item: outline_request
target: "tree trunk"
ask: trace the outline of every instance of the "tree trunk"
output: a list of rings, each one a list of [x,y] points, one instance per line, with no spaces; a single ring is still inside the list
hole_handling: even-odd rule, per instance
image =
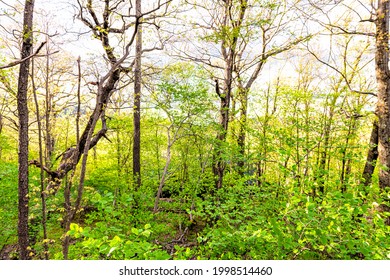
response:
[[[216,146],[214,150],[213,161],[213,172],[216,177],[216,190],[222,188],[223,182],[224,173],[226,165],[225,161],[223,159],[223,146],[226,141],[229,123],[229,116],[230,104],[232,81],[232,65],[227,63],[227,66],[231,65],[225,69],[225,85],[222,95],[220,92],[220,88],[217,79],[216,84],[216,92],[220,98],[220,127],[216,137]]]
[[[45,173],[42,165],[40,171],[41,200],[42,206],[42,218],[41,222],[43,230],[43,239],[44,255],[46,260],[49,259],[48,243],[45,241],[47,238],[47,228],[46,224],[47,220],[47,213],[45,187]],[[33,90],[33,94],[36,111],[37,124],[38,128],[38,138],[39,158],[42,163],[43,161],[42,130],[42,126],[40,116],[40,112],[36,88],[34,78],[34,58],[31,64],[31,73],[32,71],[31,80]]]
[[[134,139],[133,148],[133,180],[137,190],[141,185],[141,166],[140,162],[141,136],[140,126],[141,120],[140,121],[141,113],[141,107],[140,109],[141,101],[141,80],[142,76],[141,73],[142,41],[142,30],[141,25],[139,25],[136,37],[136,49],[134,73],[134,95],[133,118],[134,130],[133,135]],[[136,16],[139,17],[142,15],[141,6],[141,0],[136,0]]]
[[[349,154],[350,145],[350,141],[354,140],[353,139],[353,137],[356,133],[355,129],[356,131],[357,120],[356,118],[352,116],[352,120],[351,118],[349,125],[348,123],[348,130],[345,141],[344,147],[342,147],[342,165],[340,177],[341,189],[342,193],[346,192],[348,183],[348,179],[350,174],[351,168],[351,158]]]
[[[246,135],[247,117],[248,95],[248,90],[243,88],[239,88],[240,108],[239,132],[238,136],[237,141],[239,152],[238,169],[239,167],[238,173],[242,176],[244,175],[245,159],[245,149]]]
[[[45,141],[46,149],[45,163],[48,168],[52,168],[52,161],[54,146],[54,139],[52,136],[52,121],[51,117],[52,113],[52,95],[50,91],[49,83],[50,69],[49,43],[46,43],[46,62],[45,93],[45,104],[46,108],[45,117],[45,121],[46,127],[45,125],[46,134],[45,132],[46,137]],[[46,39],[49,42],[49,37],[47,34]]]
[[[30,258],[29,254],[28,219],[29,208],[28,207],[29,200],[28,195],[28,183],[28,145],[29,141],[28,136],[28,104],[27,95],[30,60],[28,59],[20,64],[18,83],[17,100],[17,104],[19,124],[19,140],[18,163],[18,199],[18,238],[20,259],[25,260]],[[23,40],[21,54],[21,59],[28,57],[32,51],[32,28],[33,22],[34,0],[26,0],[24,9],[23,32],[22,31]]]
[[[96,146],[100,139],[106,135],[107,127],[104,116],[105,108],[109,100],[117,82],[120,80],[120,69],[117,69],[112,72],[103,86],[99,84],[97,104],[93,112],[90,116],[85,128],[81,135],[76,147],[69,148],[63,153],[61,162],[56,170],[51,170],[44,165],[44,170],[50,175],[48,187],[46,188],[55,194],[61,184],[62,179],[72,170],[76,167],[85,149],[86,143],[90,142],[88,146],[91,149]],[[101,118],[102,122],[102,128],[94,135],[92,139],[88,139],[89,135],[92,135],[96,125],[95,120]],[[41,168],[42,163],[35,160],[33,160],[29,163]]]
[[[324,106],[329,106],[329,116],[325,111],[324,118],[324,126],[323,131],[324,137],[323,135],[324,140],[323,149],[320,155],[318,175],[316,176],[316,180],[318,180],[319,193],[324,193],[325,189],[326,174],[328,170],[326,166],[327,161],[331,143],[331,134],[333,123],[333,119],[335,112],[335,107],[337,100],[341,93],[337,92],[333,95],[329,105],[327,104]],[[329,161],[328,164],[329,166]]]
[[[164,168],[161,179],[160,180],[159,186],[155,200],[154,207],[154,212],[155,214],[158,210],[158,206],[159,202],[162,192],[163,187],[165,183],[166,178],[168,173],[168,169],[170,164],[171,158],[171,147],[173,143],[171,145],[170,141],[168,141],[167,152],[166,162]]]
[[[228,131],[229,121],[230,104],[233,84],[233,74],[234,70],[237,44],[238,38],[238,33],[233,36],[222,39],[220,47],[224,62],[224,75],[222,88],[219,87],[218,79],[216,79],[216,92],[220,100],[220,127],[217,133],[216,140],[216,146],[213,155],[213,173],[216,178],[215,185],[217,190],[222,188],[224,173],[226,166],[225,160],[223,160],[223,146],[226,141]],[[230,28],[228,23],[232,20],[230,16],[231,16],[232,1],[225,1],[222,23],[223,28]],[[240,26],[241,22],[237,22],[238,26]]]
[[[3,116],[1,112],[0,113],[0,137],[1,137],[3,126]],[[0,162],[2,159],[2,146],[0,146]]]
[[[376,162],[378,158],[378,122],[374,121],[370,139],[370,145],[368,153],[367,158],[362,176],[364,180],[364,185],[367,186],[371,184],[372,177],[376,164]]]
[[[379,169],[379,187],[384,190],[390,186],[390,108],[390,85],[389,56],[389,0],[379,0],[376,21],[376,51],[375,56],[376,74],[378,89],[378,103],[377,107],[378,123],[378,147]]]

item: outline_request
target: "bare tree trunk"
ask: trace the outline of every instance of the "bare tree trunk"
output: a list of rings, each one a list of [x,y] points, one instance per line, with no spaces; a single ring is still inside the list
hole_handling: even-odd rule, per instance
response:
[[[371,184],[372,176],[373,175],[376,164],[376,162],[378,158],[378,122],[374,121],[370,139],[370,145],[364,169],[362,176],[364,180],[364,185],[367,186]]]
[[[142,50],[142,30],[141,25],[139,25],[136,37],[136,53],[135,57],[134,78],[134,95],[133,118],[134,130],[133,135],[134,139],[133,148],[133,180],[137,190],[141,185],[141,166],[140,162],[141,136],[140,126],[141,108],[140,109],[141,101],[141,85],[142,81],[141,70],[142,62],[141,64]],[[141,0],[136,0],[136,16],[139,17],[142,15],[141,6]]]
[[[17,104],[19,124],[19,140],[18,163],[19,167],[18,182],[18,238],[20,259],[25,260],[30,259],[29,252],[28,219],[29,208],[28,205],[29,201],[28,194],[29,190],[28,186],[29,182],[28,177],[28,150],[29,152],[28,145],[29,141],[28,136],[28,103],[27,96],[30,60],[27,59],[20,64],[18,83],[17,100]],[[21,60],[31,55],[32,51],[32,30],[33,22],[34,0],[26,0],[24,10],[23,30],[22,35],[23,40],[21,54]]]

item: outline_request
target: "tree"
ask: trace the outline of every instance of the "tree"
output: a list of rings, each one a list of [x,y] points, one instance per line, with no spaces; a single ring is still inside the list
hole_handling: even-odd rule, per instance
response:
[[[199,31],[199,35],[202,46],[194,45],[194,51],[180,50],[181,57],[201,63],[208,69],[215,85],[215,92],[220,102],[219,121],[219,128],[216,134],[216,142],[213,157],[213,171],[216,178],[216,189],[222,188],[226,162],[223,153],[229,131],[229,123],[237,116],[236,105],[240,106],[238,119],[239,127],[238,133],[232,132],[236,140],[239,152],[237,163],[238,173],[242,175],[244,171],[246,133],[249,92],[269,59],[290,49],[301,42],[307,40],[310,36],[292,27],[297,17],[293,5],[288,1],[277,2],[279,1],[214,0],[208,5],[198,2],[189,3],[200,10],[201,20],[195,20],[192,27]],[[283,40],[275,40],[279,36],[284,37]]]
[[[135,54],[134,77],[134,96],[133,119],[134,128],[133,137],[133,180],[135,184],[137,189],[141,186],[141,165],[140,160],[141,138],[141,132],[140,127],[141,119],[141,100],[142,68],[141,60],[142,56],[142,25],[140,25],[137,32],[136,41]],[[141,0],[136,0],[136,16],[141,17],[142,13],[141,6]]]
[[[33,45],[33,24],[34,0],[25,0],[23,26],[22,36],[23,40],[21,52],[21,60],[19,72],[17,96],[17,103],[19,126],[19,141],[18,162],[19,166],[18,181],[18,195],[19,199],[18,206],[19,211],[18,228],[18,235],[20,255],[20,259],[26,260],[30,258],[29,251],[28,220],[28,216],[29,210],[28,206],[29,200],[28,196],[29,192],[28,164],[29,165],[28,159],[29,149],[28,145],[29,141],[28,136],[28,128],[29,122],[27,97],[29,74],[30,59],[24,59],[30,57]]]
[[[388,125],[390,121],[390,88],[389,51],[389,4],[389,0],[378,0],[375,22],[376,30],[375,41],[376,39],[375,64],[376,75],[378,90],[378,98],[376,111],[378,118],[378,149],[379,171],[379,186],[383,191],[387,191],[390,186],[390,126]]]
[[[107,73],[101,76],[98,81],[93,83],[97,86],[96,104],[82,133],[75,147],[68,148],[62,155],[62,159],[58,167],[54,170],[44,167],[45,170],[50,176],[51,181],[48,187],[56,191],[60,185],[61,180],[65,177],[68,172],[74,169],[84,153],[87,156],[87,152],[97,144],[100,139],[104,137],[107,131],[105,112],[109,101],[121,78],[121,75],[131,72],[131,65],[127,66],[126,61],[129,57],[140,23],[142,17],[149,15],[157,11],[162,7],[166,5],[169,1],[164,2],[158,1],[155,7],[139,15],[131,14],[133,7],[131,2],[127,7],[106,0],[102,5],[94,4],[89,0],[87,1],[78,1],[79,17],[82,22],[90,29],[95,38],[99,40],[105,53],[108,65]],[[122,55],[118,55],[111,43],[110,39],[116,34],[123,35]],[[94,131],[99,120],[101,121],[101,128],[96,134]],[[41,163],[32,160],[30,163],[40,167]],[[125,37],[125,33],[131,31],[130,37]],[[134,18],[134,22],[127,22],[128,20]],[[86,156],[82,161],[86,164]],[[77,205],[82,201],[79,197]],[[116,20],[118,15],[121,20]],[[126,11],[127,8],[127,12],[121,13],[121,11]],[[97,14],[101,11],[100,15]]]
[[[172,158],[172,146],[180,139],[193,136],[193,127],[199,118],[205,117],[208,106],[207,98],[208,88],[204,81],[198,78],[199,70],[188,63],[177,63],[177,64],[167,67],[162,74],[162,80],[153,96],[158,108],[162,110],[168,119],[168,124],[165,126],[167,130],[167,143],[165,165],[160,180],[154,206],[154,212],[158,211],[158,206],[162,191],[168,176],[168,172]]]
[[[345,115],[346,119],[343,123],[348,125],[348,131],[344,148],[342,148],[342,165],[340,175],[340,182],[345,186],[345,180],[350,166],[347,162],[346,155],[350,139],[355,133],[357,129],[357,119],[361,118],[359,105],[354,107],[355,112],[351,112],[351,108],[348,108],[348,100],[352,99],[359,103],[361,98],[366,99],[362,102],[365,103],[369,95],[365,94],[359,94],[364,91],[357,92],[351,88],[353,86],[361,89],[369,86],[359,77],[367,64],[365,56],[370,45],[370,41],[362,42],[355,40],[355,36],[346,34],[338,36],[329,43],[335,45],[327,55],[330,56],[334,66],[327,62],[307,46],[308,52],[320,63],[334,71],[337,76],[333,78],[330,86],[331,94],[326,95],[326,100],[324,105],[323,128],[323,141],[320,142],[319,149],[321,151],[319,157],[319,162],[316,179],[318,183],[320,193],[324,193],[324,184],[326,180],[325,174],[328,172],[332,142],[332,130],[336,129],[335,124],[338,114]],[[358,43],[359,49],[354,45]],[[338,102],[341,105],[337,106]]]
[[[364,182],[365,187],[369,186],[372,182],[372,176],[374,173],[375,168],[378,157],[378,123],[376,119],[373,124],[373,126],[370,137],[369,148],[367,155],[365,166],[362,175]]]
[[[367,160],[362,176],[365,180],[366,184],[371,181],[371,177],[373,173],[376,162],[376,154],[378,154],[379,187],[385,192],[390,185],[390,141],[389,143],[390,130],[388,126],[390,115],[390,101],[388,97],[390,92],[390,87],[389,68],[388,64],[389,58],[389,1],[385,0],[378,0],[374,5],[374,1],[369,5],[360,2],[350,6],[344,4],[344,8],[350,13],[357,15],[356,22],[368,25],[364,28],[356,23],[355,27],[349,28],[339,24],[340,19],[332,21],[330,16],[326,22],[322,22],[318,19],[314,19],[328,29],[332,35],[338,35],[367,36],[375,39],[375,76],[377,84],[377,88],[376,93],[353,90],[345,76],[343,76],[349,89],[357,93],[377,96],[376,114],[378,121],[374,122],[370,142],[370,148],[368,153]],[[340,3],[328,3],[323,6],[312,5],[324,15],[329,14],[323,7],[327,6],[334,7],[340,5]],[[375,32],[371,32],[371,27],[375,27]],[[372,143],[377,139],[377,144]],[[340,73],[335,67],[332,68]]]
[[[129,73],[132,69],[132,64],[127,61],[130,56],[131,52],[138,30],[142,18],[146,16],[151,15],[168,4],[171,0],[163,1],[157,0],[148,11],[143,13],[133,13],[134,9],[133,2],[125,3],[114,1],[106,0],[100,3],[95,3],[91,0],[84,1],[77,0],[78,17],[100,43],[104,51],[107,66],[106,73],[98,78],[98,81],[92,83],[96,86],[96,97],[95,104],[89,117],[86,125],[77,142],[75,147],[69,147],[62,155],[61,163],[54,169],[42,165],[44,164],[36,160],[29,162],[38,167],[42,167],[50,176],[49,190],[55,193],[61,185],[62,181],[70,171],[74,172],[80,160],[82,159],[80,174],[77,190],[77,197],[73,205],[70,205],[70,193],[68,188],[65,199],[68,212],[65,219],[65,230],[68,231],[71,223],[75,215],[80,209],[83,194],[89,150],[96,146],[101,139],[106,136],[107,131],[106,114],[106,110],[112,95],[117,88],[122,76]],[[64,257],[66,258],[69,244],[69,239],[66,235],[63,246]],[[119,42],[119,47],[114,49],[112,41]],[[95,130],[100,120],[101,126],[99,131],[95,133]]]

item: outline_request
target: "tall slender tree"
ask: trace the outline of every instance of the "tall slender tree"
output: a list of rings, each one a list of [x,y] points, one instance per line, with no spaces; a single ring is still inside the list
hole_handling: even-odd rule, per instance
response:
[[[142,71],[141,67],[142,49],[142,25],[140,24],[137,31],[136,39],[135,54],[134,77],[134,95],[133,118],[134,129],[133,136],[134,139],[133,144],[133,180],[137,189],[141,184],[141,164],[140,160],[141,140],[141,131],[140,127],[141,123],[141,97]],[[136,17],[140,18],[142,15],[142,11],[141,0],[136,0]]]
[[[28,195],[29,191],[28,168],[28,157],[29,149],[28,145],[29,141],[28,136],[28,123],[29,119],[28,114],[28,101],[27,97],[29,74],[30,59],[27,59],[20,63],[17,96],[17,105],[19,124],[19,139],[18,162],[18,170],[19,172],[18,179],[18,238],[20,259],[26,260],[30,258],[29,253],[28,219],[29,209],[28,205],[29,201]],[[34,0],[25,0],[22,36],[23,40],[21,54],[21,60],[30,56],[32,52],[33,42],[33,34],[32,30],[33,26]]]

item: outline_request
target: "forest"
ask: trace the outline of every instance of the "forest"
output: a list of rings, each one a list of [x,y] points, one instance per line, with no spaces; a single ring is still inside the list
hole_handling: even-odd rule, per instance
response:
[[[0,0],[0,259],[40,260],[390,260],[390,137],[389,0],[68,0]]]

